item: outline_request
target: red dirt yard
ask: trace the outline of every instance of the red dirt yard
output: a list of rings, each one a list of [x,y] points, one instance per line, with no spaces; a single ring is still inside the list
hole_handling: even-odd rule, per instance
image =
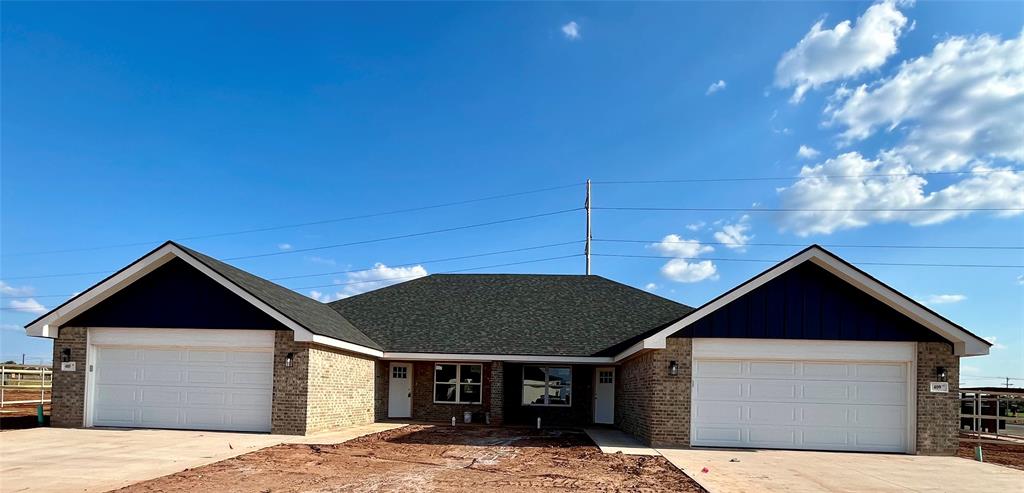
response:
[[[453,428],[447,426],[413,425],[333,445],[279,445],[206,466],[125,487],[122,492],[192,492],[196,491],[245,492],[400,491],[457,492],[561,490],[582,491],[703,492],[702,488],[663,458],[601,453],[582,432],[469,426]]]

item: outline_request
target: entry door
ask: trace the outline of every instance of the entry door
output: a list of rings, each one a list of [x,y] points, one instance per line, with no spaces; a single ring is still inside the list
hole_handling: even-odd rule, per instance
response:
[[[595,382],[594,403],[594,423],[614,424],[615,367],[596,368]]]
[[[400,418],[411,417],[411,364],[407,363],[390,363],[390,369],[388,417],[395,418]]]

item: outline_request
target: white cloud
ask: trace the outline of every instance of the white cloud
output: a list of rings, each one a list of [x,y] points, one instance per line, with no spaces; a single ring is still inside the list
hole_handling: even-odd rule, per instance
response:
[[[1017,276],[1017,283],[1020,285],[1024,285],[1024,274]]]
[[[776,67],[775,86],[783,88],[796,87],[790,101],[799,103],[807,91],[833,81],[850,78],[881,67],[887,59],[897,52],[897,41],[908,19],[899,11],[894,0],[886,0],[870,6],[853,24],[850,20],[844,20],[831,29],[823,29],[824,20],[819,20],[795,47],[785,53]]]
[[[647,283],[644,288],[647,291],[652,292],[657,290],[659,286],[652,282],[651,283]]]
[[[980,373],[980,368],[970,365],[963,365],[963,363],[960,367],[960,374],[976,374]]]
[[[17,331],[21,332],[24,331],[23,327],[14,324],[2,323],[0,326],[0,331]]]
[[[778,189],[783,209],[805,209],[784,212],[779,216],[782,228],[803,236],[814,234],[830,234],[836,231],[863,227],[873,223],[902,222],[917,226],[935,224],[970,215],[973,211],[939,210],[953,208],[1024,208],[1024,174],[1006,170],[979,166],[973,169],[982,172],[936,190],[926,190],[927,180],[921,176],[904,174],[913,171],[900,156],[885,152],[876,160],[867,159],[858,152],[849,152],[827,160],[821,164],[802,168],[799,180],[791,186]],[[1022,211],[1005,210],[993,213],[1000,217],[1018,216]],[[854,175],[880,175],[889,175],[852,178],[835,177]],[[932,211],[910,211],[905,209],[937,209]]]
[[[699,222],[689,224],[685,226],[687,230],[693,231],[697,231],[704,227],[707,223],[703,221],[699,221]]]
[[[29,298],[22,300],[9,300],[9,307],[16,311],[37,314],[42,314],[47,311],[46,307],[33,298]]]
[[[696,262],[692,262],[682,259],[672,259],[662,266],[661,271],[664,276],[669,279],[677,282],[686,283],[693,283],[702,281],[706,279],[714,280],[718,278],[716,266],[711,261],[707,260]]]
[[[280,249],[278,250],[285,251],[290,250],[294,247],[289,243],[281,243],[276,246]]]
[[[916,170],[951,170],[963,168],[981,160],[1002,159],[1019,162],[1024,160],[1024,32],[1016,38],[1003,41],[994,36],[953,37],[936,45],[930,54],[903,63],[894,76],[855,88],[838,90],[825,110],[829,124],[841,127],[840,141],[847,144],[868,138],[881,129],[890,132],[898,130],[905,136],[902,143],[889,151],[903,159]]]
[[[580,31],[580,27],[577,22],[572,21],[562,26],[561,30],[566,39],[574,40],[579,39],[581,35]]]
[[[19,286],[21,287],[13,286],[8,284],[3,281],[0,281],[0,294],[8,296],[25,296],[30,295],[34,292],[34,288],[30,286]]]
[[[989,349],[996,350],[1007,349],[1007,346],[997,341],[998,338],[995,336],[987,336],[983,338],[993,345]]]
[[[332,295],[315,290],[310,292],[309,296],[318,301],[327,302],[345,298],[359,294],[428,275],[426,269],[420,265],[405,267],[389,267],[382,263],[377,263],[373,268],[346,274],[346,278],[333,280],[341,289]]]
[[[808,159],[814,159],[820,155],[820,151],[813,148],[805,145],[801,145],[797,152],[797,156],[801,158]]]
[[[750,230],[749,216],[745,215],[737,223],[724,225],[722,230],[714,233],[714,238],[719,242],[724,244],[728,248],[740,251],[745,251],[745,246],[754,236],[745,234]]]
[[[925,304],[931,305],[946,304],[958,303],[967,299],[966,295],[958,294],[937,294],[931,295],[925,298]]]
[[[648,246],[667,256],[692,258],[704,253],[713,252],[714,248],[708,245],[703,245],[700,241],[684,239],[678,235],[674,234],[664,236],[661,242],[655,243]]]
[[[725,89],[727,84],[724,80],[719,80],[713,83],[708,87],[706,91],[706,95],[711,95],[715,93]]]
[[[691,240],[685,239],[675,234],[669,234],[664,237],[661,242],[655,243],[648,246],[666,256],[675,257],[662,266],[661,272],[664,277],[673,281],[687,283],[698,282],[707,279],[718,279],[716,266],[710,260],[696,261],[691,260],[701,254],[714,251],[713,247],[701,243],[697,240]]]

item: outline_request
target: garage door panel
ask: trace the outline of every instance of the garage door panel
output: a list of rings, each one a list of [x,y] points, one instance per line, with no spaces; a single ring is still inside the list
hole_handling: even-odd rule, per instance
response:
[[[758,361],[750,361],[746,366],[744,374],[749,375],[755,375],[759,378],[790,377],[798,374],[798,364],[794,362]]]
[[[753,442],[783,447],[790,447],[797,444],[797,430],[791,428],[759,426],[750,426],[748,433],[748,441]]]
[[[757,359],[701,359],[695,354],[693,380],[691,445],[710,446],[908,452],[908,363],[884,363],[849,361],[769,361]]]
[[[745,407],[738,403],[730,402],[701,402],[695,404],[693,414],[693,419],[698,422],[705,423],[734,423],[742,419],[744,416]]]
[[[743,443],[743,430],[738,427],[719,427],[710,426],[698,428],[695,432],[695,440],[704,441],[710,441],[718,443],[722,443],[727,446],[730,444],[738,445]]]
[[[96,426],[145,427],[269,432],[273,379],[273,348],[252,349],[265,343],[266,336],[254,333],[253,344],[239,343],[243,349],[202,347],[198,348],[181,347],[178,339],[175,347],[130,347],[102,346],[95,349],[95,367],[94,398],[92,422]],[[221,340],[246,331],[220,331],[226,334],[206,334],[219,331],[190,330],[183,333],[201,335],[201,340]],[[142,337],[148,344],[160,339],[156,334],[162,329],[151,329]]]
[[[794,400],[798,398],[799,389],[798,384],[791,382],[785,382],[768,381],[745,384],[747,387],[746,398],[750,400]]]
[[[702,360],[704,361],[696,361],[694,365],[694,375],[704,377],[713,377],[717,376],[726,377],[737,377],[743,375],[743,362],[735,361]]]
[[[773,424],[788,425],[795,423],[798,419],[798,409],[793,404],[785,403],[753,403],[746,407],[746,416],[744,421],[751,423]]]

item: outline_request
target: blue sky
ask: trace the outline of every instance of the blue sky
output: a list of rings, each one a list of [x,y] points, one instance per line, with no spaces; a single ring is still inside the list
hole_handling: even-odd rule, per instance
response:
[[[794,3],[562,4],[5,4],[2,22],[2,217],[2,357],[49,357],[49,341],[27,338],[18,327],[104,276],[35,277],[56,274],[116,270],[164,240],[338,218],[574,184],[556,190],[386,216],[183,241],[219,259],[277,251],[283,254],[232,262],[265,277],[370,270],[280,281],[308,295],[331,299],[395,281],[363,282],[578,254],[583,246],[574,244],[445,262],[422,261],[581,240],[584,222],[579,211],[458,231],[306,252],[298,250],[576,208],[583,204],[582,181],[789,177],[785,180],[594,185],[594,207],[748,208],[754,211],[594,211],[594,237],[637,242],[595,242],[595,253],[688,258],[593,257],[594,272],[695,306],[755,274],[810,243],[833,245],[1024,245],[1024,195],[1024,174],[1002,170],[1024,168],[1023,7],[1014,3]],[[967,384],[997,384],[996,376],[1024,377],[1024,269],[862,265],[863,269],[997,344],[990,356],[962,361]],[[1024,250],[831,248],[852,262],[1024,265]],[[582,257],[480,269],[484,272],[582,273]],[[909,212],[919,208],[982,208],[1002,211]],[[859,209],[834,213],[764,211],[776,209]],[[141,241],[152,244],[81,250]]]

